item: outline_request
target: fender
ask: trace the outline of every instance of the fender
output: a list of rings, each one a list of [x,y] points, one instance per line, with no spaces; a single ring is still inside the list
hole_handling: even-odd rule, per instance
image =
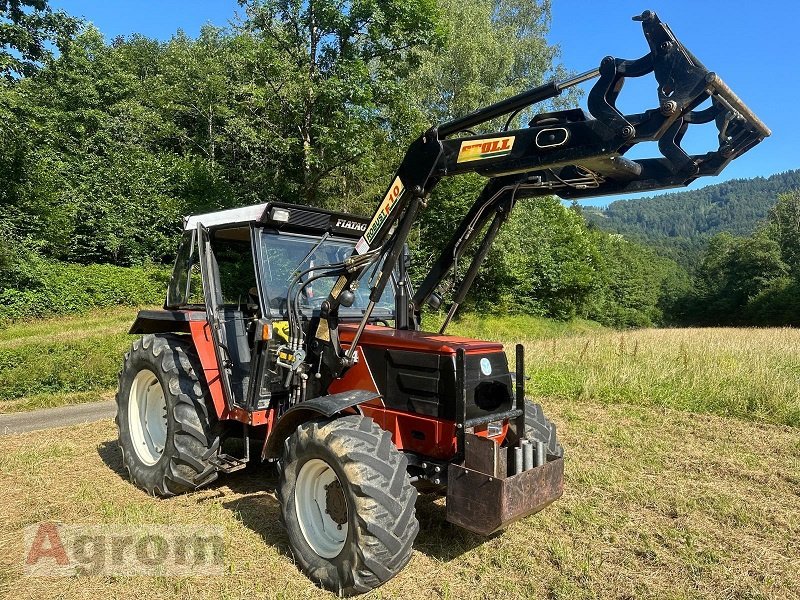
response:
[[[262,454],[262,460],[269,458],[280,458],[283,447],[283,443],[296,429],[301,424],[320,417],[329,418],[342,411],[382,396],[374,391],[362,390],[351,390],[344,392],[318,397],[303,402],[289,409],[277,422],[271,433],[265,442]]]
[[[190,333],[190,321],[205,321],[205,312],[195,311],[167,310],[142,310],[138,312],[136,319],[129,330],[129,334],[170,333]]]

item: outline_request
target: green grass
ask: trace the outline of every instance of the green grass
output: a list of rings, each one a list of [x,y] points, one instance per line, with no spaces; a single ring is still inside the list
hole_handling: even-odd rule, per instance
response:
[[[468,314],[453,321],[446,330],[448,334],[488,340],[515,341],[547,339],[587,334],[603,331],[604,327],[593,321],[578,319],[567,321],[559,321],[538,317],[522,315],[496,316],[483,316],[475,314]],[[430,331],[438,331],[445,315],[432,315],[423,319],[423,329]]]
[[[115,388],[122,357],[132,340],[127,331],[135,316],[135,308],[117,308],[75,316],[16,323],[0,331],[0,412],[13,412],[93,401],[106,397]]]
[[[571,401],[594,400],[602,403],[659,406],[800,427],[800,329],[673,329],[615,332],[590,321],[559,322],[530,316],[489,316],[466,315],[449,326],[448,333],[504,342],[511,353],[515,342],[525,343],[529,395]],[[126,333],[135,316],[135,309],[120,308],[77,316],[18,323],[0,330],[0,412],[14,412],[103,399],[113,394],[121,358],[133,339]],[[424,329],[437,331],[442,315],[424,320]]]
[[[660,406],[689,411],[709,413],[777,424],[800,426],[800,329],[760,329],[708,328],[704,329],[651,329],[627,332],[601,331],[588,335],[528,341],[525,345],[527,373],[531,378],[527,389],[531,395],[567,400],[596,400],[604,403]]]
[[[136,309],[121,307],[107,310],[98,310],[79,315],[18,322],[0,329],[0,413],[17,412],[94,401],[110,397],[115,389],[122,357],[134,338],[126,334],[136,315]],[[588,321],[562,323],[540,318],[519,316],[482,318],[470,315],[450,325],[450,333],[488,339],[511,339],[534,340],[557,336],[577,335],[601,330],[600,326]],[[442,316],[425,321],[427,326],[438,329]]]

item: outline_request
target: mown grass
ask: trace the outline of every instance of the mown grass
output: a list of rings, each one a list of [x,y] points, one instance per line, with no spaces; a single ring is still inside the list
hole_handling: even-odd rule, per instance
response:
[[[690,411],[712,413],[771,423],[800,426],[800,329],[744,329],[720,328],[716,329],[653,329],[625,332],[601,331],[587,335],[529,341],[525,343],[527,372],[531,379],[528,386],[529,394],[567,400],[597,400],[602,402],[661,406]]]
[[[398,577],[364,598],[511,598],[695,598],[800,598],[800,501],[800,446],[795,429],[659,408],[544,400],[546,412],[556,421],[567,453],[565,496],[542,512],[514,524],[505,532],[487,540],[445,523],[443,500],[422,496],[416,505],[421,528],[411,561]],[[167,500],[157,500],[134,488],[124,476],[113,423],[107,421],[70,428],[0,438],[0,584],[0,594],[16,598],[334,598],[318,590],[293,564],[274,492],[276,477],[271,467],[257,467],[222,478],[208,489]],[[42,521],[111,525],[182,524],[223,526],[225,533],[225,576],[191,578],[119,577],[26,578],[22,573],[24,526]]]

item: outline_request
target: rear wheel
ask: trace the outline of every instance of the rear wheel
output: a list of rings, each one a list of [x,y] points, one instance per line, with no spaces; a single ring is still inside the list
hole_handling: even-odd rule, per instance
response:
[[[558,440],[556,425],[545,416],[541,405],[525,399],[525,413],[526,437],[536,441],[540,441],[545,443],[548,455],[563,457],[564,452],[562,447]]]
[[[302,570],[316,583],[329,590],[344,595],[363,593],[380,586],[398,573],[411,557],[413,542],[419,529],[415,513],[416,491],[410,483],[406,470],[408,460],[394,447],[389,433],[380,429],[370,418],[359,416],[347,416],[325,422],[313,422],[302,425],[286,440],[284,454],[279,464],[281,473],[278,494],[291,548]]]
[[[169,496],[195,489],[216,479],[218,473],[203,457],[218,440],[210,421],[203,386],[198,377],[201,369],[190,342],[173,335],[146,335],[134,342],[125,359],[119,378],[116,419],[123,462],[134,484],[153,495]]]

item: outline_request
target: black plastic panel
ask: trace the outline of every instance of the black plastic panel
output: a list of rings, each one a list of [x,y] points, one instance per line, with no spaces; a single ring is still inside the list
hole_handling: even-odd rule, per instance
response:
[[[387,408],[431,416],[451,420],[455,419],[455,370],[453,356],[429,353],[365,347],[364,353],[373,377]],[[504,352],[496,352],[466,356],[467,419],[494,413],[503,413],[513,408],[512,380],[508,370],[507,360]],[[488,361],[489,375],[484,374],[481,370],[481,359]]]

